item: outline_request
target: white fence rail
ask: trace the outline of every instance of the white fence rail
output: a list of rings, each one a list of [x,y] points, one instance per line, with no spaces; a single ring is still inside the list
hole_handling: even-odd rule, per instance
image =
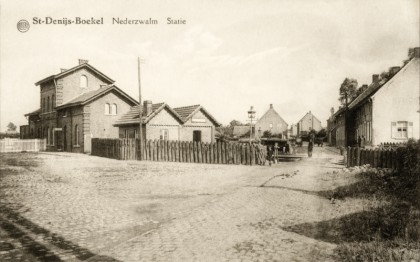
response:
[[[17,152],[34,152],[45,151],[46,149],[46,139],[23,139],[25,140],[17,139],[3,139],[1,140],[0,141],[0,153]]]

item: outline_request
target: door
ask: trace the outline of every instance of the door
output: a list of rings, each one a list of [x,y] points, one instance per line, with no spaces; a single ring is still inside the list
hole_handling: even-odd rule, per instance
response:
[[[196,142],[201,142],[201,131],[197,130],[196,130],[194,131],[193,132],[193,141]]]
[[[67,130],[66,126],[64,126],[62,134],[63,134],[63,151],[67,151]]]

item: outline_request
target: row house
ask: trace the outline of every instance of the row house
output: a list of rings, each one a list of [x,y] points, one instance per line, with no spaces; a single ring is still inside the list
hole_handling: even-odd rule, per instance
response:
[[[420,47],[409,49],[409,57],[402,67],[391,67],[382,79],[379,75],[372,75],[372,83],[368,86],[362,86],[360,93],[348,106],[347,110],[343,110],[336,113],[329,119],[329,124],[335,119],[344,119],[344,144],[336,142],[336,146],[355,145],[360,136],[363,140],[365,145],[370,146],[377,146],[383,143],[394,143],[405,142],[411,138],[416,139],[420,138],[420,70]],[[333,129],[329,128],[329,133],[333,132]]]
[[[143,139],[152,140],[158,139],[167,140],[195,141],[200,142],[215,142],[215,128],[221,125],[203,106],[199,105],[188,106],[175,108],[171,108],[167,103],[161,103],[153,104],[149,99],[143,102],[142,113],[142,131]],[[138,138],[140,108],[138,105],[133,107],[119,119],[113,125],[119,129],[119,138]]]

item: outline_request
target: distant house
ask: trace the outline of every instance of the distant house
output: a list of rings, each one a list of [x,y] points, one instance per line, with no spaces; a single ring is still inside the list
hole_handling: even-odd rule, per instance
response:
[[[305,115],[297,124],[297,136],[302,136],[306,135],[312,130],[318,131],[322,129],[321,125],[321,121],[312,114],[310,110],[309,112],[305,114]]]
[[[215,127],[221,125],[200,105],[187,106],[187,107],[172,108],[166,103],[153,104],[148,100],[143,102],[142,115],[142,119],[143,127],[142,131],[144,139],[153,139],[191,141],[211,142],[215,142]],[[139,106],[134,106],[113,125],[119,128],[119,138],[138,138],[139,118]]]
[[[364,144],[370,146],[377,146],[383,143],[389,142],[393,143],[404,142],[411,138],[420,139],[420,118],[419,113],[420,105],[419,101],[420,95],[420,48],[417,47],[409,50],[409,58],[402,67],[391,67],[382,79],[379,75],[372,75],[372,83],[368,86],[363,86],[358,96],[348,105],[348,109],[342,108],[332,115],[328,121],[328,131],[331,142],[338,146],[351,146],[356,145],[358,137],[364,137]]]
[[[82,153],[90,152],[91,148],[91,138],[95,137],[106,138],[118,138],[118,128],[113,127],[113,123],[122,115],[128,111],[132,106],[138,104],[135,100],[113,84],[114,81],[89,64],[87,60],[79,60],[79,65],[67,70],[63,69],[59,74],[52,75],[37,82],[35,85],[40,86],[40,109],[34,111],[25,115],[28,119],[28,125],[22,129],[28,130],[29,134],[23,138],[45,138],[47,141],[47,150],[52,151],[65,151]]]
[[[283,136],[287,135],[288,124],[283,119],[274,109],[272,104],[271,103],[269,108],[265,113],[257,122],[255,125],[255,132],[256,132],[258,136],[262,136],[265,131],[269,131],[273,135],[278,135]]]

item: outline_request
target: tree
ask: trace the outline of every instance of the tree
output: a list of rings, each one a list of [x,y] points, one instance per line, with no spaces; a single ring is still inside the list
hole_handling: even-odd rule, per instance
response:
[[[271,138],[272,137],[272,133],[270,131],[266,130],[265,132],[264,130],[262,137],[265,138]]]
[[[339,91],[339,101],[340,101],[342,105],[347,106],[357,95],[357,90],[358,84],[357,80],[353,79],[345,78],[345,79],[341,85]]]
[[[321,130],[317,132],[316,136],[319,137],[326,137],[327,135],[327,133],[325,129],[324,128],[322,129]]]
[[[12,132],[16,131],[17,127],[14,123],[10,122],[9,123],[7,126],[7,130],[10,131],[14,131]]]
[[[233,119],[230,123],[231,128],[232,127],[235,126],[239,126],[243,125],[240,121],[234,120]]]

